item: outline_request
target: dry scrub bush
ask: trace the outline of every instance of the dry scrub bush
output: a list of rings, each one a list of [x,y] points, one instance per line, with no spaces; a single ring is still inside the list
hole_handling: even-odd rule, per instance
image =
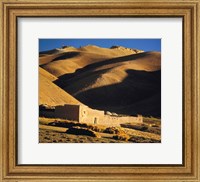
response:
[[[99,126],[89,125],[87,128],[97,132],[105,132],[103,131],[107,128],[104,126]]]
[[[114,127],[109,127],[105,129],[104,132],[104,133],[117,134],[125,134],[125,131],[121,129]]]
[[[161,141],[160,140],[156,140],[154,139],[148,138],[137,136],[133,136],[131,137],[130,137],[129,141],[135,143],[160,143]]]
[[[130,124],[123,124],[120,126],[127,128],[138,130],[143,131],[147,131],[149,127],[149,125],[145,124],[137,124],[139,123],[132,124],[128,123]]]
[[[132,126],[132,128],[137,130],[144,131],[148,130],[148,126],[142,125],[137,125],[139,126],[136,125],[134,126]]]
[[[150,127],[160,127],[158,125],[154,124],[149,124]]]
[[[74,126],[84,127],[88,127],[88,125],[84,123],[80,123],[72,121],[60,121],[56,120],[53,122],[51,122],[47,125],[61,127],[67,128],[76,127]]]
[[[79,126],[76,126],[69,128],[66,133],[71,134],[79,135],[83,135],[95,137],[100,138],[101,136],[90,129],[78,127]]]
[[[124,133],[125,134],[118,134],[113,136],[114,139],[119,140],[127,141],[131,138],[130,137],[129,135]]]

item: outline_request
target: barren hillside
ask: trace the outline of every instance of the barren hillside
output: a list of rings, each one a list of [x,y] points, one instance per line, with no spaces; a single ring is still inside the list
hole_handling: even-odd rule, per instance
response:
[[[150,116],[161,116],[161,57],[160,52],[144,52],[140,50],[127,48],[120,46],[113,46],[110,48],[102,48],[97,46],[89,45],[88,46],[77,48],[66,46],[61,49],[57,49],[40,53],[40,103],[48,104],[75,103],[81,102],[92,108],[97,109],[115,112],[119,114],[124,114],[131,115],[140,114]],[[46,74],[42,73],[46,70]]]
[[[80,102],[76,99],[74,98],[66,92],[53,83],[52,81],[56,79],[57,78],[41,68],[39,68],[39,105],[44,104],[46,104],[52,106],[68,103],[69,104],[80,104]]]
[[[66,74],[75,72],[76,70],[84,67],[90,64],[103,61],[108,59],[139,53],[137,52],[142,52],[141,50],[133,49],[129,49],[118,46],[113,47],[109,49],[91,45],[90,45],[83,47],[79,48],[75,48],[70,46],[66,46],[65,48],[61,49],[57,49],[40,53],[40,65],[46,70],[56,76],[60,76]]]

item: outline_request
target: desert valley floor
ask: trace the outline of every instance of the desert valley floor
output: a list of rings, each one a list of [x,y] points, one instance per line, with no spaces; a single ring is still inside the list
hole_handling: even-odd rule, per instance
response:
[[[162,141],[160,136],[161,132],[160,120],[153,118],[146,118],[144,124],[128,124],[121,127],[113,127],[99,126],[82,124],[69,121],[65,120],[59,120],[47,118],[40,118],[39,139],[39,143],[122,143],[126,142],[135,143],[158,143]],[[73,128],[81,129],[85,133],[79,134],[73,132]],[[71,133],[70,131],[71,128]]]

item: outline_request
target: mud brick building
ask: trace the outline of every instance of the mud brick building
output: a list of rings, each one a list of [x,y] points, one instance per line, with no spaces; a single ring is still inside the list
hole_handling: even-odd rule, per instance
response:
[[[120,124],[129,123],[142,123],[143,121],[143,117],[141,116],[134,117],[132,116],[115,116],[105,115],[104,111],[103,111],[92,109],[84,105],[71,105],[67,104],[65,105],[55,106],[55,117],[79,122],[82,123],[95,124],[113,126],[120,126]]]

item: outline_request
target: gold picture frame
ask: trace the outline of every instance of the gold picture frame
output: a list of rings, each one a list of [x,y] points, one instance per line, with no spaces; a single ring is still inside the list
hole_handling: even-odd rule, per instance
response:
[[[0,100],[1,104],[0,134],[1,138],[0,143],[0,181],[147,181],[200,181],[200,121],[199,99],[200,89],[199,79],[200,81],[199,48],[199,24],[200,0],[194,0],[120,0],[118,1],[110,0],[42,0],[38,1],[34,0],[3,0],[0,2],[1,16],[1,54],[0,69],[1,91]],[[17,162],[17,69],[17,17],[181,17],[183,21],[183,104],[183,165],[18,165]]]

